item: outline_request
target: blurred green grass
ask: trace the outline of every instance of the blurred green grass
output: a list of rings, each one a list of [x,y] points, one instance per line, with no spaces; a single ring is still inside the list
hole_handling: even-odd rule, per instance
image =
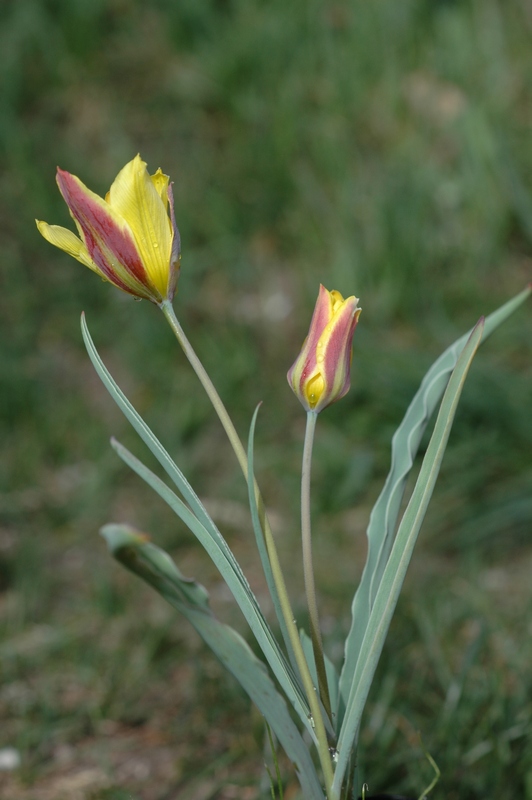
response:
[[[215,797],[253,797],[262,746],[241,736],[249,720],[247,704],[177,620],[109,561],[95,531],[110,519],[127,521],[152,532],[199,579],[216,588],[218,578],[188,536],[106,448],[110,433],[138,446],[94,376],[82,347],[78,319],[82,308],[105,360],[134,403],[165,439],[193,484],[211,501],[260,593],[264,591],[243,517],[246,491],[216,421],[154,307],[133,303],[41,240],[32,219],[68,225],[67,213],[53,180],[57,163],[101,193],[135,152],[173,176],[184,263],[175,308],[245,436],[255,402],[264,399],[257,436],[259,470],[288,564],[297,563],[297,491],[303,419],[283,377],[306,331],[319,283],[361,297],[364,310],[355,340],[352,393],[319,420],[314,477],[315,531],[330,649],[335,653],[348,624],[348,606],[364,554],[363,528],[388,466],[390,437],[430,361],[482,314],[492,310],[532,279],[532,108],[531,11],[523,0],[377,0],[372,2],[173,0],[4,0],[0,7],[0,227],[1,425],[0,504],[1,746],[17,746],[23,753],[23,772],[9,788],[14,798],[74,793],[52,781],[97,760],[108,782],[77,789],[84,798],[120,797],[124,788],[145,799],[166,797],[173,787],[199,798],[213,780]],[[531,465],[532,322],[527,308],[485,345],[468,381],[439,484],[368,712],[369,729],[363,743],[370,787],[417,793],[430,773],[412,731],[418,730],[443,772],[439,796],[467,798],[512,794],[532,799],[530,595]],[[134,732],[151,733],[141,751],[170,752],[171,770],[153,761],[150,781],[101,754],[123,739],[140,748]],[[228,751],[238,786],[226,795],[225,761],[202,784],[190,783],[200,761],[216,763]],[[218,585],[220,613],[232,614]]]

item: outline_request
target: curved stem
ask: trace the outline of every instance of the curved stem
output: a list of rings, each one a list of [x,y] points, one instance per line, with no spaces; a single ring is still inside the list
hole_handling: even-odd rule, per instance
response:
[[[312,553],[310,499],[311,465],[315,429],[318,415],[310,410],[307,414],[307,420],[304,444],[302,469],[301,492],[301,524],[304,578],[307,603],[309,613],[311,636],[321,701],[332,723],[332,712],[325,665],[315,586]]]
[[[332,788],[334,777],[325,726],[319,701],[300,640],[296,621],[293,614],[272,531],[267,517],[263,500],[255,479],[254,486],[259,516],[264,533],[265,541],[275,583],[289,639],[300,674],[312,717],[312,724],[316,737],[318,754],[323,773],[328,800],[337,800],[338,795]],[[171,301],[165,300],[160,307],[172,330],[207,394],[222,424],[235,453],[247,482],[248,464],[247,455],[232,421],[212,382],[188,340],[176,316]]]

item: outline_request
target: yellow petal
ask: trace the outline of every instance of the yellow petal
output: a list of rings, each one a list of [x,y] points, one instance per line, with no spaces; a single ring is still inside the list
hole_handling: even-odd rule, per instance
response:
[[[105,277],[101,271],[92,260],[84,243],[71,231],[60,226],[54,225],[50,225],[43,221],[36,220],[37,227],[42,236],[49,242],[64,251],[101,276]]]
[[[169,278],[173,234],[165,205],[159,192],[165,176],[159,177],[156,172],[157,186],[147,172],[145,163],[138,155],[122,169],[113,183],[108,196],[111,208],[126,220],[132,232],[148,276],[160,293],[162,297],[166,296]]]
[[[151,180],[157,191],[162,200],[166,211],[168,208],[168,194],[169,176],[165,175],[160,168],[159,168],[155,174],[150,176]]]
[[[344,302],[344,299],[341,293],[336,290],[332,290],[329,294],[331,299],[332,305],[332,313],[334,314],[337,312]]]

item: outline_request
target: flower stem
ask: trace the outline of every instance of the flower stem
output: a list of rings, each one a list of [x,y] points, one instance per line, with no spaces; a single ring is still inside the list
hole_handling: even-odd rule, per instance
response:
[[[312,642],[320,695],[324,707],[332,723],[332,712],[325,665],[322,640],[320,628],[314,577],[312,554],[310,502],[310,487],[312,454],[314,435],[318,414],[310,410],[307,414],[307,420],[304,444],[302,470],[301,493],[301,520],[303,563],[305,588],[310,621],[311,638]]]
[[[332,788],[334,777],[324,721],[319,701],[302,647],[295,618],[293,614],[272,531],[267,517],[263,499],[255,479],[254,487],[259,516],[264,533],[265,542],[282,613],[290,643],[306,694],[312,718],[317,744],[318,755],[323,773],[328,800],[337,800],[337,795]],[[160,307],[172,330],[207,394],[222,424],[235,453],[247,482],[248,474],[248,461],[246,453],[230,417],[212,382],[188,340],[176,316],[171,301],[165,300]]]
[[[184,353],[199,379],[217,414],[227,435],[244,475],[247,476],[247,455],[229,415],[210,378],[187,338],[176,316],[170,300],[165,300],[160,307]]]

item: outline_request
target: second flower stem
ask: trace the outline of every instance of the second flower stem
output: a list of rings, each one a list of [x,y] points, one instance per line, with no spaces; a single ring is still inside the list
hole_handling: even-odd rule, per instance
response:
[[[265,541],[279,599],[290,642],[308,701],[316,737],[318,754],[323,773],[328,800],[337,800],[337,795],[332,791],[333,777],[333,770],[322,711],[300,640],[296,621],[293,614],[272,531],[267,517],[263,500],[256,481],[254,487],[259,515],[263,529]],[[167,300],[160,305],[162,311],[192,367],[196,373],[217,414],[228,437],[247,481],[248,463],[247,455],[232,421],[210,378],[187,338],[176,316],[171,302]]]
[[[324,707],[332,723],[332,712],[326,672],[315,586],[312,553],[310,500],[311,466],[314,435],[318,414],[312,411],[308,411],[303,456],[301,490],[301,521],[303,564],[305,589],[310,622],[311,638],[312,642],[320,695]]]

